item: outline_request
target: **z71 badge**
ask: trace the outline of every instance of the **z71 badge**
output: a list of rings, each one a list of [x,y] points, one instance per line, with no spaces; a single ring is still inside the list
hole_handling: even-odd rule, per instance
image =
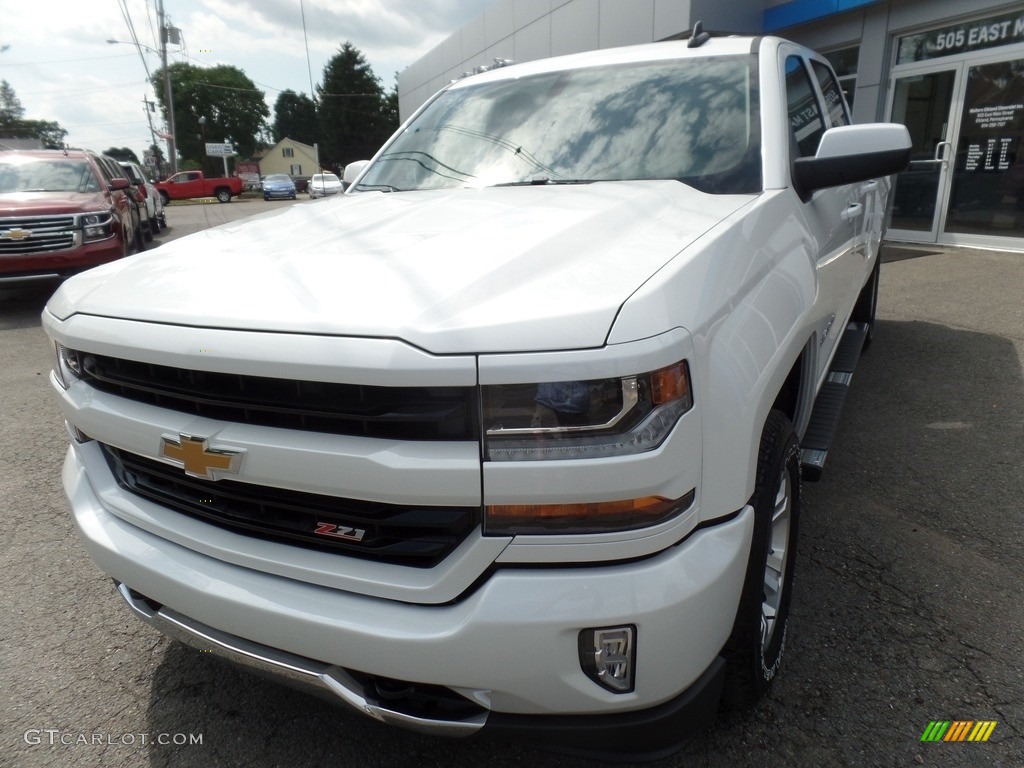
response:
[[[365,535],[365,530],[333,524],[318,522],[314,534],[358,542],[362,541]]]

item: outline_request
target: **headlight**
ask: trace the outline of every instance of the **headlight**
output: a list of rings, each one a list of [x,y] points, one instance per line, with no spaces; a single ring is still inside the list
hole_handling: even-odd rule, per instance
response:
[[[67,348],[54,341],[55,359],[54,371],[63,388],[67,389],[73,379],[81,378],[82,372],[81,353]]]
[[[85,241],[104,239],[111,235],[111,225],[113,218],[112,212],[98,212],[84,215],[82,219],[83,232]]]
[[[486,458],[492,461],[514,461],[598,458],[639,453],[657,448],[664,440],[682,415],[692,407],[693,401],[687,364],[683,361],[651,373],[613,379],[485,386],[482,391]]]

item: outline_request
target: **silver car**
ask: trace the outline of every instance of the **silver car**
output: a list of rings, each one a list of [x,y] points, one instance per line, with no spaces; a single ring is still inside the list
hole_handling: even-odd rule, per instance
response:
[[[143,223],[144,228],[148,228],[148,232],[150,236],[157,234],[161,228],[166,227],[163,202],[161,197],[152,181],[148,180],[144,170],[137,163],[130,161],[120,161],[120,165],[124,168],[133,185],[138,187],[145,192],[145,208],[146,214]]]
[[[308,188],[309,196],[312,198],[324,197],[342,192],[343,188],[342,183],[338,176],[332,173],[327,172],[315,174],[311,177]]]

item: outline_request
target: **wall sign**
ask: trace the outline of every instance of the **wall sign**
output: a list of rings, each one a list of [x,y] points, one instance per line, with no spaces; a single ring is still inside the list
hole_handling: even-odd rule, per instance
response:
[[[899,39],[896,64],[906,64],[1024,41],[1024,12],[1017,12],[906,36]]]

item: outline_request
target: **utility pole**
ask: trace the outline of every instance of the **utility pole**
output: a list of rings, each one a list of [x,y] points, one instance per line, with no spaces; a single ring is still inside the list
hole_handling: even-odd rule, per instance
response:
[[[174,104],[167,58],[167,51],[168,31],[165,19],[163,0],[158,0],[158,16],[161,40],[161,47],[160,51],[163,69],[164,86],[168,128],[169,133],[167,138],[168,156],[172,175],[178,172],[175,141]]]
[[[143,102],[144,110],[146,114],[149,128],[151,135],[151,141],[154,148],[158,146],[155,132],[152,121],[152,111],[154,108],[154,103],[149,101],[144,94]],[[157,177],[162,176],[162,165],[160,161],[159,155],[156,155]]]

